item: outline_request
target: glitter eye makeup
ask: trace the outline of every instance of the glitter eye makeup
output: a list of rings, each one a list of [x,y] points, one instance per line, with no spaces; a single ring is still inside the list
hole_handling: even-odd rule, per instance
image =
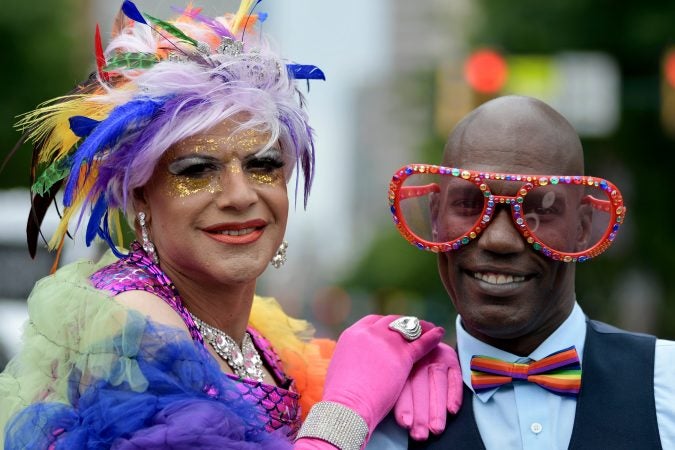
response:
[[[215,178],[192,178],[172,176],[169,180],[169,195],[175,198],[184,198],[198,193],[205,192],[212,194],[219,192],[222,192],[222,188]]]
[[[223,190],[218,179],[220,169],[222,165],[217,159],[209,157],[195,156],[186,156],[188,157],[179,158],[170,163],[167,168],[170,175],[169,180],[169,192],[173,197],[182,198],[202,192],[215,193]]]
[[[276,184],[281,178],[279,175],[266,175],[253,173],[249,174],[249,178],[253,181],[259,184],[263,184],[272,185]]]
[[[227,136],[195,136],[187,138],[177,144],[177,148],[199,154],[210,153],[217,151],[239,151],[247,154],[251,154],[261,150],[269,143],[269,134],[253,129],[249,129],[230,134]],[[230,132],[234,131],[227,128]]]
[[[281,150],[275,147],[273,147],[245,159],[243,165],[245,170],[252,181],[259,184],[273,185],[279,183],[283,178],[283,168],[285,164],[283,159]]]
[[[231,136],[227,138],[212,137],[196,137],[182,142],[179,148],[174,151],[174,155],[178,152],[182,152],[183,156],[177,156],[173,161],[169,161],[166,167],[169,174],[169,194],[176,198],[184,198],[191,195],[205,192],[213,194],[223,190],[222,176],[235,176],[243,172],[250,182],[257,185],[263,185],[274,186],[284,182],[283,168],[285,164],[282,151],[277,147],[272,147],[247,156],[242,159],[226,151],[229,158],[224,160],[206,152],[210,152],[214,150],[223,151],[222,143],[227,141],[231,144]],[[244,143],[245,150],[238,149],[240,153],[248,153],[247,148],[259,148],[261,134],[257,133],[249,134],[240,132],[237,139],[238,143]],[[242,135],[248,136],[247,140],[242,138]]]
[[[200,177],[206,175],[207,173],[219,170],[221,163],[218,159],[210,157],[194,156],[189,156],[185,157],[179,157],[168,165],[168,171],[173,175],[187,177]]]
[[[240,173],[241,173],[241,168],[238,159],[234,158],[233,158],[228,161],[227,166],[229,173],[235,174]]]
[[[228,137],[226,142],[229,147],[238,149],[243,151],[246,153],[250,153],[258,151],[268,143],[269,139],[269,134],[252,129],[248,129],[237,133]]]

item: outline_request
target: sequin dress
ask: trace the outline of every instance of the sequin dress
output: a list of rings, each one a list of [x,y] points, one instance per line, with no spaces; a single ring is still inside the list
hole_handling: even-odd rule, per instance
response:
[[[0,447],[9,450],[113,449],[118,450],[190,450],[197,448],[240,450],[290,450],[303,412],[321,398],[325,375],[335,343],[331,340],[314,338],[312,324],[288,316],[273,298],[254,296],[248,329],[268,369],[279,387],[224,374],[216,359],[208,352],[177,291],[165,275],[135,243],[129,255],[120,259],[109,251],[97,262],[81,261],[69,264],[37,282],[27,301],[29,317],[23,329],[22,346],[0,375]],[[143,289],[161,297],[183,317],[192,336],[178,328],[156,322],[149,317],[114,300],[115,294],[132,289]]]
[[[243,379],[231,374],[222,374],[235,381],[241,397],[256,405],[260,418],[265,423],[267,431],[283,430],[290,439],[296,435],[300,425],[299,394],[295,392],[293,380],[284,373],[280,359],[267,339],[250,326],[247,329],[267,368],[279,386],[271,385],[248,379]],[[91,277],[91,282],[95,288],[109,292],[113,295],[132,290],[141,290],[149,292],[161,298],[178,313],[186,325],[194,342],[208,354],[203,337],[186,308],[175,286],[164,272],[145,253],[139,243],[132,243],[129,255],[95,272]]]

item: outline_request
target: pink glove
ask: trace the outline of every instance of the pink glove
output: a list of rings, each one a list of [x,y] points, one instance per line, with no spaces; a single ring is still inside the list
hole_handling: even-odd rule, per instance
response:
[[[327,373],[322,400],[336,402],[348,407],[358,413],[365,421],[371,433],[376,426],[391,410],[400,394],[414,364],[437,346],[444,333],[443,329],[428,322],[420,321],[422,335],[414,341],[408,341],[399,333],[389,328],[389,324],[400,316],[393,315],[383,316],[370,315],[363,318],[350,327],[340,336]]]
[[[385,316],[370,315],[363,318],[343,332],[339,339],[327,373],[322,401],[336,402],[351,409],[364,419],[370,434],[377,425],[392,409],[403,388],[414,364],[439,344],[444,332],[443,328],[435,326],[429,322],[421,321],[422,335],[413,341],[407,341],[400,333],[389,328],[389,324],[400,316],[393,315]],[[334,446],[318,439],[302,438],[295,443],[294,450],[307,449],[328,449]]]
[[[410,376],[404,386],[401,394],[395,405],[394,410],[395,417],[398,424],[409,431],[412,438],[416,440],[427,440],[430,431],[435,434],[439,434],[445,429],[447,413],[456,413],[461,405],[463,393],[463,384],[460,366],[455,349],[441,342],[436,348],[415,364]]]

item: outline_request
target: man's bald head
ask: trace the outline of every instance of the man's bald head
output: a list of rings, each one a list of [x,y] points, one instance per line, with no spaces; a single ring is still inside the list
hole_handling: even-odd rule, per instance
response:
[[[583,174],[583,150],[577,133],[568,121],[559,113],[542,101],[530,97],[518,96],[503,96],[485,103],[466,116],[455,128],[451,134],[445,147],[443,164],[448,166],[501,172],[549,174]]]

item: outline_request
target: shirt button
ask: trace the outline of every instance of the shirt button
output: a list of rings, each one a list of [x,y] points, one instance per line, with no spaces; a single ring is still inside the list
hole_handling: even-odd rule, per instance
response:
[[[537,422],[533,422],[530,427],[531,431],[535,434],[539,434],[542,430],[543,428],[541,424]]]

